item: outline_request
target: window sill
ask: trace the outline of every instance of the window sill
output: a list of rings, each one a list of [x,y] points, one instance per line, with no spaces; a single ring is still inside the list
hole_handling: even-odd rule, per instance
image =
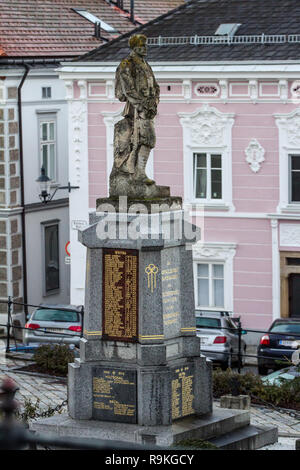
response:
[[[195,309],[196,313],[205,312],[213,313],[222,312],[229,312],[229,310],[226,310],[225,307],[200,307],[198,305]]]
[[[59,294],[60,292],[60,288],[56,289],[55,289],[48,292],[44,292],[43,297],[48,297]]]
[[[198,200],[187,203],[185,205],[184,203],[184,208],[188,210],[217,211],[228,211],[232,208],[231,207],[228,203],[220,202],[201,202]]]
[[[283,213],[300,213],[300,203],[291,203],[284,206],[280,207],[280,212]]]

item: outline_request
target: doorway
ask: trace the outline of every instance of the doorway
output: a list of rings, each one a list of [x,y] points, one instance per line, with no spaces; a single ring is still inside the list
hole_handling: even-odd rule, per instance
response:
[[[300,274],[290,274],[288,279],[289,285],[289,317],[295,317],[300,318]]]

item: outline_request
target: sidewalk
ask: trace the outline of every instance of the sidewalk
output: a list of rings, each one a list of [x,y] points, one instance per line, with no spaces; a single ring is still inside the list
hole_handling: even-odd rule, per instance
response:
[[[17,392],[16,397],[22,407],[25,403],[25,399],[29,399],[35,404],[39,398],[41,408],[46,410],[49,406],[53,408],[61,404],[67,397],[67,386],[66,382],[56,378],[50,377],[41,377],[33,375],[25,375],[13,369],[17,367],[21,367],[29,362],[20,358],[31,355],[19,354],[19,358],[7,358],[5,355],[5,343],[0,339],[0,382],[7,375],[13,379],[17,384],[20,390]],[[265,426],[272,425],[278,427],[279,439],[279,443],[262,448],[268,450],[294,450],[296,438],[300,439],[300,422],[298,419],[263,406],[251,405],[251,424],[260,426],[261,425]],[[214,408],[219,408],[219,400],[214,400]],[[66,412],[66,406],[61,411]]]

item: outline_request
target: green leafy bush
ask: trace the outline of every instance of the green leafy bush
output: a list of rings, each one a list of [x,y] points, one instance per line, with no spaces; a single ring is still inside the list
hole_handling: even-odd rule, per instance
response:
[[[68,363],[74,362],[74,352],[66,345],[50,344],[46,344],[38,347],[34,354],[34,359],[37,365],[42,372],[53,372],[62,374],[67,375],[68,367]]]
[[[238,392],[240,394],[246,394],[251,396],[252,403],[262,404],[267,403],[285,408],[300,410],[300,377],[290,381],[284,381],[279,385],[273,385],[262,382],[261,377],[252,373],[240,374],[234,372],[230,369],[224,372],[218,369],[213,372],[213,394],[215,398],[219,398],[223,395],[232,394],[234,387]]]

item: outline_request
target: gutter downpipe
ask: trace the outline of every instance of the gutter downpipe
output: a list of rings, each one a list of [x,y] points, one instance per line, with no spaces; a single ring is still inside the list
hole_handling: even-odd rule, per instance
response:
[[[133,23],[135,23],[134,14],[134,0],[130,0],[130,21]]]
[[[25,209],[25,202],[24,179],[24,169],[23,146],[22,119],[22,97],[21,93],[23,85],[26,79],[30,69],[29,65],[24,63],[25,71],[18,87],[18,111],[19,133],[19,141],[20,163],[20,178],[21,200],[22,213],[21,214],[22,236],[22,247],[23,279],[23,299],[25,316],[25,320],[29,319],[28,318],[28,297],[27,274],[27,267],[26,244],[26,238]]]

